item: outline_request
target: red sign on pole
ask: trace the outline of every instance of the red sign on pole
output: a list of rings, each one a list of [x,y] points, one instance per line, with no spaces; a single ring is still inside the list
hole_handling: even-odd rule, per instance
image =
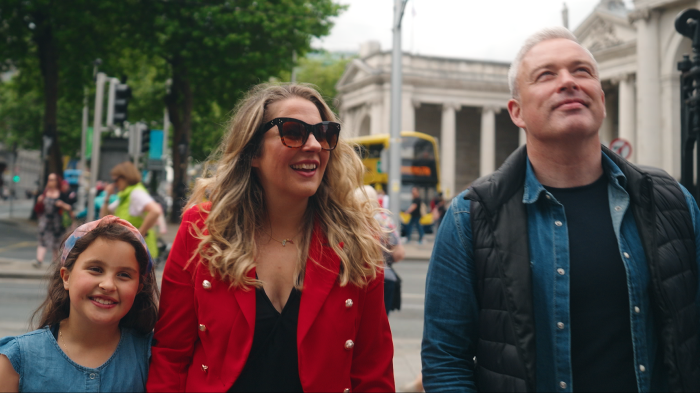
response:
[[[625,159],[630,159],[632,152],[632,148],[631,144],[627,140],[620,138],[616,138],[610,142],[609,149],[616,153]]]

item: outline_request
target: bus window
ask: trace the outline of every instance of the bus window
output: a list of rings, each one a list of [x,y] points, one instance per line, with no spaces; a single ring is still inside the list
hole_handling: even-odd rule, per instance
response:
[[[419,159],[434,160],[435,158],[434,147],[430,141],[414,137],[403,137],[402,142],[401,157],[404,159]]]
[[[382,144],[373,144],[368,146],[368,156],[362,158],[381,158],[382,151],[384,150],[384,145]]]

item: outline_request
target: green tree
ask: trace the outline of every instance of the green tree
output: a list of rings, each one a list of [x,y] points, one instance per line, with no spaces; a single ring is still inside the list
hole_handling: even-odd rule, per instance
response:
[[[300,59],[296,68],[297,72],[296,81],[300,83],[309,83],[315,85],[323,96],[329,106],[335,111],[337,109],[334,102],[337,95],[336,84],[342,76],[348,63],[357,56],[329,52],[325,51],[317,53],[310,53],[306,56]],[[290,72],[286,72],[281,75],[281,80],[290,81]]]
[[[69,2],[46,0],[3,0],[0,4],[0,55],[0,71],[19,70],[18,80],[2,87],[4,97],[13,95],[22,102],[30,104],[23,113],[4,118],[3,122],[19,128],[13,131],[13,135],[32,135],[34,141],[41,141],[28,117],[41,116],[36,122],[40,125],[41,135],[51,138],[52,142],[46,164],[47,172],[62,172],[61,143],[59,125],[63,120],[73,122],[73,116],[77,116],[79,129],[80,108],[82,100],[83,85],[90,80],[91,68],[90,64],[98,51],[98,43],[110,27],[96,22],[104,11],[106,3],[84,0],[76,0]],[[37,110],[36,101],[42,100],[41,110]],[[77,111],[63,110],[78,107]],[[23,134],[22,129],[32,134]]]
[[[158,57],[166,61],[171,84],[164,99],[173,126],[172,149],[174,172],[173,196],[176,204],[171,217],[173,221],[179,220],[181,203],[185,200],[187,159],[193,147],[193,127],[198,117],[216,116],[216,111],[227,112],[251,85],[266,81],[286,69],[291,69],[293,53],[305,54],[309,49],[311,38],[328,34],[332,25],[331,18],[338,15],[343,7],[330,0],[210,1],[143,1],[133,0],[128,3],[134,9],[118,24],[122,29],[122,39],[137,46],[150,57]],[[212,123],[200,121],[201,131],[212,129]],[[197,143],[200,143],[201,132],[197,131]]]

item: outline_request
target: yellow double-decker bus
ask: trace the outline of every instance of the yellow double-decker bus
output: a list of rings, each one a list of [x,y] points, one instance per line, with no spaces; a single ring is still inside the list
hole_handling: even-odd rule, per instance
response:
[[[402,184],[400,194],[401,219],[404,224],[408,224],[411,216],[403,212],[411,205],[411,189],[416,186],[426,207],[426,211],[419,222],[427,231],[431,231],[433,222],[432,215],[429,209],[429,202],[440,190],[440,171],[437,141],[430,135],[418,132],[408,131],[401,131],[401,177]],[[356,144],[355,148],[365,167],[364,183],[375,187],[380,186],[388,192],[390,134],[378,134],[348,139],[350,142]]]

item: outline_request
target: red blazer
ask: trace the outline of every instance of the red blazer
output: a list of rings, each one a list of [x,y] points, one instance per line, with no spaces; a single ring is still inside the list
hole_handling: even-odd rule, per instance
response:
[[[164,271],[158,321],[155,327],[154,343],[147,385],[147,391],[226,391],[234,384],[246,362],[252,345],[256,318],[256,301],[255,290],[229,289],[229,284],[212,276],[204,265],[195,263],[185,266],[198,244],[190,228],[192,222],[203,229],[206,216],[197,206],[186,211]],[[345,391],[395,391],[393,372],[393,343],[383,300],[383,274],[363,288],[351,284],[341,287],[337,281],[341,259],[324,242],[320,231],[314,230],[306,268],[298,318],[297,345],[300,380],[304,391],[340,392]],[[254,268],[249,277],[255,277]],[[208,289],[205,280],[211,284]]]

